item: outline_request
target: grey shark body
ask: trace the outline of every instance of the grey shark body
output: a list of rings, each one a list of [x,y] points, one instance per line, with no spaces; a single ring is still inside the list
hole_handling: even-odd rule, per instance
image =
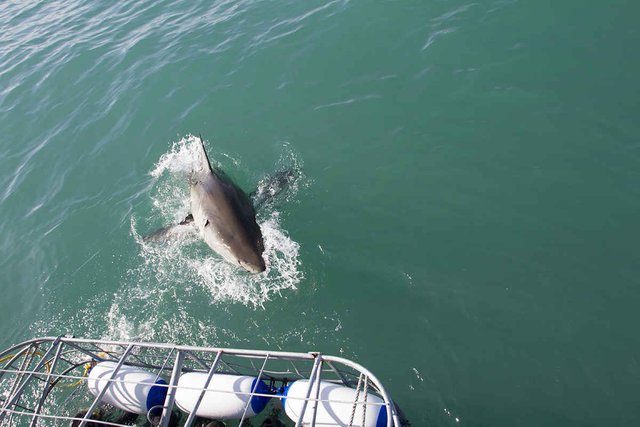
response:
[[[204,145],[201,138],[201,150],[198,170],[194,170],[189,178],[193,222],[206,243],[216,252],[226,260],[243,268],[253,273],[258,273],[265,270],[265,264],[262,254],[264,250],[263,237],[259,226],[256,221],[256,216],[254,208],[248,196],[222,172],[211,167]]]

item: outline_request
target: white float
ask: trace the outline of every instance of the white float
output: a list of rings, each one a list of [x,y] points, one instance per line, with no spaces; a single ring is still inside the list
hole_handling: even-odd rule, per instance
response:
[[[122,365],[115,376],[114,381],[109,387],[103,397],[102,401],[127,412],[146,414],[152,407],[164,404],[167,388],[160,385],[166,383],[162,378],[158,378],[155,374],[146,371],[139,368],[126,365]],[[117,365],[115,362],[106,361],[99,363],[92,368],[88,375],[87,384],[89,391],[96,397],[108,383]]]
[[[320,380],[317,410],[315,420],[316,426],[348,426],[353,413],[353,426],[362,426],[362,421],[364,406],[364,391],[360,392],[355,410],[353,403],[356,399],[356,389]],[[298,423],[309,385],[309,380],[304,379],[295,381],[289,385],[284,394],[283,405],[287,416],[294,422]],[[387,412],[383,399],[368,392],[364,427],[382,427],[387,425]],[[308,401],[303,420],[303,425],[311,425],[313,417],[313,401]],[[309,398],[315,398],[315,385]]]
[[[251,417],[262,411],[269,401],[270,397],[253,396],[250,402],[249,395],[255,386],[254,393],[269,394],[269,389],[263,381],[259,381],[256,386],[257,377],[222,374],[214,374],[195,414],[201,417],[212,419],[241,419],[248,404],[246,416]],[[178,407],[188,413],[192,412],[208,378],[208,374],[192,372],[183,374],[179,379],[175,397],[175,401]]]

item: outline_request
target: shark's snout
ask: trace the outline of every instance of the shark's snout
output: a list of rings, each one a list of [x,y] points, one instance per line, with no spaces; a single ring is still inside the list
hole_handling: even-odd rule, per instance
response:
[[[260,259],[252,262],[239,261],[240,266],[241,266],[248,271],[252,273],[260,273],[266,270],[266,266],[264,261],[262,257],[258,257]]]

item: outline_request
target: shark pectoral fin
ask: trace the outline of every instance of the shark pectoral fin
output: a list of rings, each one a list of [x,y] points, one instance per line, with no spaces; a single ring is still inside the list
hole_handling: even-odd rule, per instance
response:
[[[179,225],[186,225],[191,223],[195,220],[194,219],[192,214],[188,214],[183,221],[180,222]]]
[[[197,232],[192,215],[190,213],[182,222],[165,227],[159,229],[142,239],[146,242],[150,242],[154,243],[159,242],[163,242],[177,239],[186,234]]]

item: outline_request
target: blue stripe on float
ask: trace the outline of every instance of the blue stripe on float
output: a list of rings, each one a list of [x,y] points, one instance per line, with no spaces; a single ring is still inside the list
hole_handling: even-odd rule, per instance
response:
[[[155,383],[156,385],[152,386],[149,391],[146,401],[146,405],[147,411],[153,407],[159,405],[164,405],[164,403],[168,389],[167,387],[159,386],[160,385],[165,385],[167,384],[164,379],[160,378]]]
[[[254,396],[251,400],[251,407],[254,413],[257,414],[261,412],[269,402],[270,397],[262,396]],[[252,381],[251,388],[253,391],[255,386],[255,393],[262,394],[269,394],[270,390],[266,384],[261,380],[258,383],[256,388],[257,377]]]
[[[387,421],[388,417],[387,412],[387,407],[385,406],[381,406],[380,408],[380,412],[379,412],[376,424],[376,427],[386,427],[387,425]]]
[[[280,394],[284,397],[281,400],[283,408],[284,409],[286,409],[286,398],[288,395],[289,390],[295,381],[290,383],[285,387],[285,388],[282,394]]]

